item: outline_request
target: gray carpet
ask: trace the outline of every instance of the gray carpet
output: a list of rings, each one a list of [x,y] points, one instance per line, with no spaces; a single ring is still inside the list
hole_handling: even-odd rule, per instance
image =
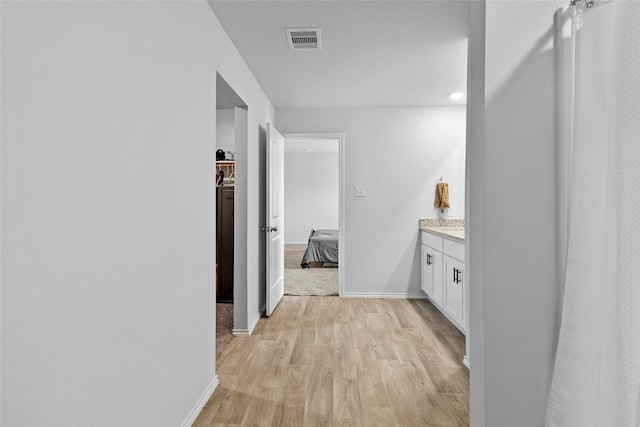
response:
[[[306,249],[307,245],[303,244],[285,244],[285,264],[284,279],[285,295],[302,295],[325,296],[338,295],[338,268],[334,267],[323,267],[322,264],[312,264],[310,269],[301,269],[300,263]]]
[[[232,333],[234,312],[233,311],[234,304],[226,304],[216,303],[216,360],[219,360],[220,356],[233,337]]]

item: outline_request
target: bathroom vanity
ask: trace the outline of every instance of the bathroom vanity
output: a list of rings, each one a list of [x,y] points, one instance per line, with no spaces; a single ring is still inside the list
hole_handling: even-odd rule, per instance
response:
[[[465,265],[464,220],[424,220],[420,221],[421,255],[421,287],[433,304],[463,333],[467,333],[466,295],[468,291],[465,281]]]

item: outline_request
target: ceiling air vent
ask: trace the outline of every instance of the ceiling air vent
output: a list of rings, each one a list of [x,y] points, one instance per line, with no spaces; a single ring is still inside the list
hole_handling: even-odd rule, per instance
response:
[[[291,29],[286,29],[287,39],[291,50],[318,50],[322,48],[320,28],[289,28]]]

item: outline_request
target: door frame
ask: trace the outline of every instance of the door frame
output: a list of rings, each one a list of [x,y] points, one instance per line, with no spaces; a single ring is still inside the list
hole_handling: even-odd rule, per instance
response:
[[[338,153],[339,161],[339,183],[338,187],[339,195],[339,237],[338,243],[339,247],[338,270],[338,283],[339,297],[342,297],[345,289],[346,266],[345,259],[345,252],[346,244],[345,231],[346,205],[345,168],[345,133],[333,133],[329,132],[325,133],[284,133],[282,134],[285,139],[285,145],[288,138],[303,139],[337,139],[339,149]]]
[[[245,180],[242,186],[234,185],[234,247],[233,288],[234,299],[233,304],[233,335],[246,335],[249,329],[238,328],[239,319],[247,316],[248,297],[246,288],[247,264],[239,260],[246,260],[247,240],[242,240],[240,236],[246,236],[248,228],[246,220],[247,192],[247,184]],[[228,104],[233,105],[234,115],[234,137],[235,171],[237,177],[238,170],[247,170],[246,154],[248,149],[248,113],[249,107],[236,92],[219,70],[216,70],[216,76],[215,97],[216,109],[228,109],[229,105],[221,106],[220,101],[221,97]],[[241,137],[235,132],[236,120],[236,109],[246,110],[246,115]],[[215,120],[214,151],[219,148],[217,137],[218,118],[216,114]],[[217,232],[214,232],[214,243],[217,238]],[[217,260],[217,246],[214,253]],[[217,224],[217,211],[214,215]],[[235,215],[239,211],[242,215]],[[241,292],[239,286],[243,287]],[[214,303],[214,314],[216,312]]]

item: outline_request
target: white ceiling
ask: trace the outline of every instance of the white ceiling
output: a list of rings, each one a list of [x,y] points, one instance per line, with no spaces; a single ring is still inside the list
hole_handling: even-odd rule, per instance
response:
[[[467,40],[469,29],[469,2],[464,0],[381,1],[312,0],[252,1],[235,0],[229,1],[208,0],[212,8],[241,55],[276,108],[329,108],[333,107],[459,105],[466,103],[466,97],[454,102],[448,98],[450,92],[466,90]],[[323,49],[318,51],[296,52],[290,50],[286,37],[285,28],[321,27]]]

